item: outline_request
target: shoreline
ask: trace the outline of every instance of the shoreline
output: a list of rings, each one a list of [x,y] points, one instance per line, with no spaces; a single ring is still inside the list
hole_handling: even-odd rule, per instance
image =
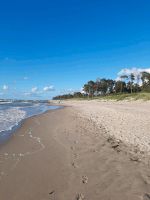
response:
[[[28,119],[32,118],[33,117],[37,117],[35,116],[41,115],[52,110],[55,110],[63,108],[63,106],[59,105],[52,105],[52,104],[49,106],[57,106],[57,108],[53,109],[49,109],[41,113],[32,115],[33,116],[29,116],[23,119],[18,123],[11,128],[10,130],[2,131],[0,133],[0,147],[6,143],[7,143],[8,139],[9,141],[13,135],[14,134],[16,133],[18,129],[20,129],[24,122]]]
[[[110,199],[115,200],[131,200],[144,199],[145,196],[150,193],[150,180],[149,176],[150,172],[149,166],[135,157],[138,153],[131,154],[130,148],[122,143],[119,143],[108,135],[103,124],[99,126],[90,118],[86,117],[80,106],[67,103],[63,109],[50,110],[45,113],[26,119],[22,125],[8,142],[0,148],[0,188],[1,198],[4,200],[12,199],[10,200],[32,200],[36,199],[39,200],[56,199],[60,200],[73,199],[92,199],[97,200],[101,199],[106,200]]]

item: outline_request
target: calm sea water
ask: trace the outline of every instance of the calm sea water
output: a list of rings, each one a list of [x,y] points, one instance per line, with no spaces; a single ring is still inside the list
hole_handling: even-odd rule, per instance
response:
[[[42,103],[26,102],[12,102],[6,101],[8,102],[0,102],[0,143],[1,143],[7,139],[17,127],[21,122],[23,120],[29,117],[43,113],[47,111],[48,110],[57,109],[60,107],[56,106],[51,106],[46,103]]]

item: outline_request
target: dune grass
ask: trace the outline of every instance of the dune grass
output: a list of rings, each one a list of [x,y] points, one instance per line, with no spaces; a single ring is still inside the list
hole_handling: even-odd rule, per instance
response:
[[[143,100],[147,101],[150,100],[150,93],[138,93],[128,94],[124,93],[126,94],[116,94],[110,95],[103,97],[99,98],[101,99],[108,100],[114,100],[118,101],[125,100]]]
[[[93,100],[112,100],[116,101],[129,100],[140,100],[149,101],[150,99],[150,93],[142,92],[138,93],[135,93],[131,94],[127,93],[119,94],[113,94],[104,96],[100,96],[91,98],[86,97],[82,98],[73,98],[67,100],[90,100],[90,101]]]

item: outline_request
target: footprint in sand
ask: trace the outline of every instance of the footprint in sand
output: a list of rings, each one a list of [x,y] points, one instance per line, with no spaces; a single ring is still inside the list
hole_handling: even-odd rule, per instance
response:
[[[72,166],[75,168],[78,168],[78,165],[74,162],[72,162]]]
[[[75,147],[71,146],[70,148],[72,151],[75,150]]]
[[[88,177],[86,176],[82,176],[82,182],[83,184],[87,184],[88,182]]]
[[[78,154],[76,153],[73,154],[73,155],[76,160],[78,158]]]
[[[55,200],[55,196],[56,198],[55,194],[55,190],[51,190],[53,191],[49,192],[49,199],[51,199]]]
[[[130,158],[130,160],[136,162],[140,162],[141,161],[139,157],[135,155],[131,155]]]
[[[81,193],[77,195],[76,200],[84,200],[85,198],[83,194]]]

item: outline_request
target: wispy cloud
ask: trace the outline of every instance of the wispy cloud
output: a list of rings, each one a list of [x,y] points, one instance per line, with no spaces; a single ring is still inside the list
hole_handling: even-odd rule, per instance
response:
[[[27,96],[33,96],[31,97],[39,95],[39,91],[40,92],[38,88],[39,87],[34,87],[30,89],[32,90],[28,92],[24,92],[24,95]]]
[[[9,89],[8,85],[3,85],[2,89],[5,91],[7,91]]]
[[[128,69],[130,68],[125,68],[121,70],[118,74],[118,76],[123,75],[130,75],[132,72],[134,75],[138,75],[142,73],[142,72],[146,72],[150,73],[150,68],[134,68]]]
[[[69,88],[71,89],[64,89],[60,90],[60,92],[63,96],[63,94],[69,94],[67,93],[74,94],[76,92],[80,92],[82,90],[80,89],[75,89]]]
[[[53,85],[49,86],[45,86],[43,89],[43,91],[47,92],[52,91],[56,90],[55,89]]]
[[[129,74],[133,73],[135,77],[135,79],[140,78],[141,78],[142,72],[146,72],[150,73],[150,68],[140,68],[134,67],[132,68],[125,68],[120,71],[117,75],[118,75],[116,80],[120,80],[120,76],[125,75],[131,75]]]
[[[32,93],[37,93],[38,89],[38,87],[33,87],[31,90]]]
[[[38,87],[34,87],[30,89],[32,90],[28,92],[24,92],[24,96],[35,97],[40,97],[46,93],[48,92],[55,91],[55,90],[54,86],[50,85],[52,86],[45,86],[41,91]]]

